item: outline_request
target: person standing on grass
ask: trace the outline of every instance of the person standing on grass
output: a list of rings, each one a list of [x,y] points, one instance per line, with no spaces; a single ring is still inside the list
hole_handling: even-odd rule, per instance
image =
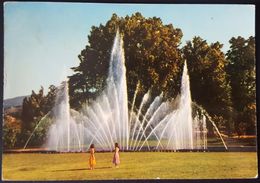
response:
[[[113,158],[113,164],[115,164],[115,167],[118,168],[119,163],[120,165],[119,151],[119,147],[118,143],[115,143],[115,150]]]
[[[94,144],[91,144],[90,149],[90,153],[89,162],[90,170],[93,170],[95,165],[96,165],[96,162],[94,154],[95,152]]]

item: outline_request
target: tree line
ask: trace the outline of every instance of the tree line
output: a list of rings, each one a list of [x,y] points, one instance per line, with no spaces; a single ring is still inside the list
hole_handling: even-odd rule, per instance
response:
[[[70,104],[72,108],[79,109],[83,103],[96,98],[103,90],[106,86],[106,80],[109,66],[110,54],[113,42],[117,29],[119,29],[124,41],[125,58],[128,95],[129,101],[133,98],[137,83],[139,83],[139,91],[136,105],[139,105],[144,94],[150,89],[153,96],[158,96],[162,91],[164,99],[175,98],[180,93],[181,77],[184,61],[186,59],[190,78],[190,84],[192,101],[203,107],[211,116],[223,133],[230,135],[255,134],[256,126],[256,108],[255,41],[255,37],[244,38],[239,36],[236,38],[232,37],[229,42],[231,46],[227,53],[222,52],[223,45],[219,42],[209,43],[198,35],[181,47],[181,41],[183,34],[180,28],[175,28],[172,24],[164,25],[161,19],[156,17],[148,18],[143,17],[140,13],[136,13],[130,16],[119,17],[114,13],[109,21],[104,25],[92,26],[87,45],[78,56],[79,60],[79,65],[72,68],[74,74],[69,77],[69,84]],[[33,90],[31,96],[24,99],[21,116],[21,129],[17,136],[19,140],[12,146],[18,146],[24,143],[35,127],[40,119],[50,111],[54,104],[57,88],[50,85],[48,94],[44,96],[42,87],[37,95]],[[37,139],[31,143],[37,145],[43,142],[46,133],[45,131],[40,135],[41,139]],[[5,125],[3,129],[8,129]]]

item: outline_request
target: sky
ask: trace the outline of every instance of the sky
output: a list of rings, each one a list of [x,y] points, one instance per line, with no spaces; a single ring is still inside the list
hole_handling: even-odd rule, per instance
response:
[[[5,2],[4,8],[4,99],[12,98],[19,96],[30,95],[32,91],[38,92],[41,86],[43,86],[46,94],[50,85],[58,86],[66,77],[73,74],[73,71],[69,68],[79,66],[79,61],[78,56],[88,43],[88,35],[90,34],[91,26],[98,26],[107,22],[115,12],[120,17],[130,16],[136,12],[140,12],[145,17],[160,17],[164,24],[172,24],[176,28],[180,28],[183,33],[182,43],[181,46],[185,45],[186,41],[192,40],[193,36],[199,36],[207,41],[209,44],[217,41],[225,45],[222,50],[225,52],[229,49],[229,40],[233,37],[241,36],[247,38],[250,36],[255,36],[255,5],[216,5],[162,4],[123,4],[101,3],[62,3],[40,2]]]

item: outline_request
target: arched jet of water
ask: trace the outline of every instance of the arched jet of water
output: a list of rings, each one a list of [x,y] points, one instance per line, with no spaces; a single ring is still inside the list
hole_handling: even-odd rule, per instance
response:
[[[133,115],[132,120],[134,117],[134,121],[135,121],[137,117],[134,112]],[[138,120],[137,119],[138,125],[142,127],[140,121]],[[150,149],[149,144],[147,141],[147,145],[148,149]],[[144,135],[144,138],[146,138],[146,135]],[[134,110],[137,111],[137,109]],[[142,114],[143,113],[139,114],[142,115]],[[135,108],[135,107],[134,106],[134,108]],[[142,129],[143,131],[143,128]]]
[[[228,149],[224,140],[222,137],[222,136],[217,127],[213,120],[212,120],[210,115],[205,111],[207,110],[205,110],[200,106],[198,104],[194,103],[205,115],[209,120],[216,130],[221,139],[224,146],[226,150]]]
[[[133,121],[132,120],[133,111],[134,107],[137,94],[139,89],[140,83],[140,81],[138,80],[135,91],[132,102],[131,107],[129,118],[129,122]]]
[[[219,135],[226,150],[228,149],[224,140],[216,125],[209,115],[206,114],[209,120],[212,124],[216,130]]]
[[[100,120],[106,125],[109,137],[110,137],[110,141],[109,145],[112,150],[113,146],[112,148],[113,141],[113,138],[112,138],[109,126],[107,122],[107,119],[104,118],[105,114],[104,114],[102,109],[99,103],[97,103],[97,110],[99,111],[97,111],[101,119]]]
[[[27,140],[23,148],[24,150],[26,148],[31,138],[35,131],[39,126],[44,119],[49,115],[51,111],[50,111],[43,117],[42,117],[34,129],[30,136]]]
[[[159,141],[159,143],[162,147],[161,141],[160,143],[159,138],[155,132],[156,131],[153,131],[154,128],[150,126],[149,126],[152,133],[151,135],[154,135],[157,141]],[[147,144],[148,150],[150,150],[150,147],[147,139],[146,141],[143,141]],[[138,149],[138,146],[137,146],[132,149],[135,151],[139,150]],[[145,132],[143,137],[146,139],[147,137],[145,134]],[[138,142],[139,145],[142,139],[139,139]],[[143,133],[144,131],[142,127]]]
[[[166,131],[169,127],[169,126],[171,123],[171,121],[175,121],[173,119],[174,115],[175,117],[176,111],[173,111],[173,112],[169,114],[169,121],[168,119],[167,123],[161,133],[159,140],[157,144],[156,149],[158,149],[159,143],[160,141],[161,143],[162,138]]]
[[[142,139],[144,135],[144,134],[146,131],[146,130],[148,127],[153,121],[155,117],[158,113],[165,105],[165,103],[161,103],[160,105],[153,114],[152,116],[146,125],[144,129],[144,132],[142,134],[140,139]],[[140,143],[140,140],[137,145],[138,147]]]
[[[169,116],[170,115],[166,115],[163,119],[163,120],[160,121],[149,134],[145,139],[141,146],[140,145],[139,152],[141,150],[144,144],[155,131],[156,129],[166,121],[168,120]]]
[[[110,121],[107,121],[107,128],[108,128],[111,140],[111,144],[114,144],[114,140],[117,139],[117,134],[112,132],[110,129],[108,122],[112,123],[110,124],[113,130],[114,128],[115,130],[115,124],[113,120],[112,122],[112,113],[111,108],[112,108],[109,102],[107,95],[102,96],[104,97],[104,101],[105,105],[103,106],[102,107],[108,110],[110,110],[106,113],[110,115],[106,117],[108,118],[107,119]],[[112,138],[112,134],[114,135],[114,139]]]
[[[140,81],[138,80],[135,91],[133,98],[133,101],[132,101],[129,119],[128,132],[130,134],[132,123],[131,125],[132,121],[132,118],[134,110],[135,102],[138,91],[140,85]],[[127,151],[128,149],[128,145],[129,141],[127,144]]]
[[[143,135],[138,141],[138,145],[134,148],[131,149],[135,151],[139,148],[138,147],[139,143],[140,145],[141,140],[143,137],[146,138],[145,132],[143,128],[143,125],[141,125],[140,121],[138,121],[139,125],[140,126],[142,131],[143,131]],[[156,137],[157,140],[159,140],[159,139],[156,133],[154,132],[152,132],[155,137]],[[150,149],[149,144],[147,140],[146,142],[147,146],[150,151]],[[153,129],[150,125],[149,126],[151,130],[152,131]],[[141,112],[140,115],[141,116],[144,118],[144,117]],[[149,121],[145,120],[148,125]],[[162,147],[161,143],[160,144]],[[148,129],[148,126],[147,127]]]
[[[148,141],[146,141],[148,150],[150,150],[150,147]],[[142,126],[139,120],[138,121],[140,128],[142,128],[142,130],[143,130]],[[136,150],[134,146],[133,145],[132,149],[134,152]],[[144,135],[144,138],[146,138],[146,135]]]
[[[95,126],[93,121],[86,117],[85,116],[85,120],[89,122],[89,123],[92,127],[94,129],[93,132],[94,130],[96,135],[97,134],[99,134],[100,126],[98,128]],[[95,134],[95,137],[99,142],[100,140],[100,144],[106,144],[105,143],[105,138],[104,140],[103,136],[98,136],[98,140]],[[102,143],[101,142],[102,140]]]
[[[137,122],[139,119],[141,112],[142,109],[144,104],[147,102],[150,96],[150,91],[148,91],[144,96],[140,105],[138,112],[137,117],[134,124],[134,129],[133,127],[132,133],[130,146],[132,149],[131,145],[132,146],[135,133],[136,132]]]
[[[80,149],[81,145],[81,142],[78,129],[77,128],[77,127],[75,122],[70,125],[73,125],[74,130],[76,133],[77,141],[79,149]],[[75,145],[73,142],[73,147]],[[71,120],[72,120],[72,119],[71,118]]]
[[[93,133],[89,131],[90,135],[91,133],[92,139],[89,144],[88,146],[89,148],[92,143],[93,143],[94,139],[96,140],[99,145],[100,143],[100,147],[104,150],[105,150],[103,147],[103,143],[102,145],[101,141],[98,141],[100,140],[96,138],[96,136],[97,132],[98,134],[99,128],[95,133],[94,135]]]
[[[146,120],[148,114],[149,116],[155,109],[156,108],[157,108],[161,101],[161,99],[162,93],[161,95],[156,97],[153,101],[151,105],[149,107],[145,114],[141,123],[140,124],[141,126],[138,131],[137,135],[135,139],[135,144],[134,142],[133,149],[137,148],[136,147],[136,142],[140,139],[138,139],[141,129],[143,130],[144,129],[143,126],[144,122],[148,120]]]
[[[96,113],[90,108],[90,112],[91,118],[95,119],[95,120],[101,129],[101,130],[103,134],[106,139],[106,142],[109,142],[109,139],[102,124],[101,122],[100,124],[100,121]],[[110,147],[111,149],[111,145],[110,143]]]
[[[180,147],[183,147],[183,141],[180,136],[180,138],[177,137],[179,133],[176,132],[177,127],[175,127],[179,124],[176,124],[180,121],[176,120],[172,119],[173,120],[169,120],[169,124],[173,125],[172,129],[171,127],[172,132],[169,138],[168,139],[166,147],[167,150],[168,148],[170,143],[172,143],[174,139],[176,141],[175,146],[176,146],[175,149],[180,149],[178,145],[179,144],[181,144]],[[173,124],[171,124],[172,121],[176,122]],[[178,115],[178,112],[175,113]],[[178,118],[177,119],[179,118],[174,116],[176,118],[174,119]],[[172,137],[176,136],[175,137],[175,138]],[[178,138],[178,143],[177,141]]]

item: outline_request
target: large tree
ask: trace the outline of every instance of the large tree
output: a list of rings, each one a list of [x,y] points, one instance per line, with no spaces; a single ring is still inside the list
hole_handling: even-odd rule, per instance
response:
[[[209,45],[206,41],[199,37],[194,37],[192,41],[188,41],[187,43],[183,48],[184,57],[186,58],[190,76],[190,83],[191,87],[192,99],[194,101],[205,108],[208,113],[214,118],[218,126],[229,133],[231,133],[233,126],[231,118],[232,116],[231,88],[228,82],[226,73],[227,63],[225,56],[221,49],[223,45],[218,42]]]
[[[232,88],[232,92],[233,106],[235,110],[235,125],[236,131],[239,135],[243,133],[251,134],[255,134],[256,124],[256,85],[255,80],[256,82],[255,67],[255,38],[251,36],[247,39],[240,37],[235,38],[231,38],[229,42],[231,43],[230,49],[227,53],[227,58],[229,62],[228,69],[229,78]]]
[[[140,81],[140,98],[150,88],[152,88],[152,93],[157,96],[162,90],[167,97],[175,97],[179,91],[180,83],[180,75],[182,68],[183,62],[181,58],[181,53],[179,49],[180,41],[182,37],[182,32],[179,28],[174,28],[172,24],[164,25],[160,18],[145,18],[139,12],[129,17],[118,17],[115,13],[105,25],[93,26],[90,34],[88,37],[88,45],[81,52],[79,56],[80,63],[79,66],[72,68],[76,74],[70,76],[70,87],[71,105],[76,108],[80,106],[80,104],[88,99],[96,97],[105,86],[108,72],[110,55],[113,42],[117,29],[118,29],[123,36],[125,53],[125,63],[126,63],[128,95],[130,99],[132,98],[138,81]]]

